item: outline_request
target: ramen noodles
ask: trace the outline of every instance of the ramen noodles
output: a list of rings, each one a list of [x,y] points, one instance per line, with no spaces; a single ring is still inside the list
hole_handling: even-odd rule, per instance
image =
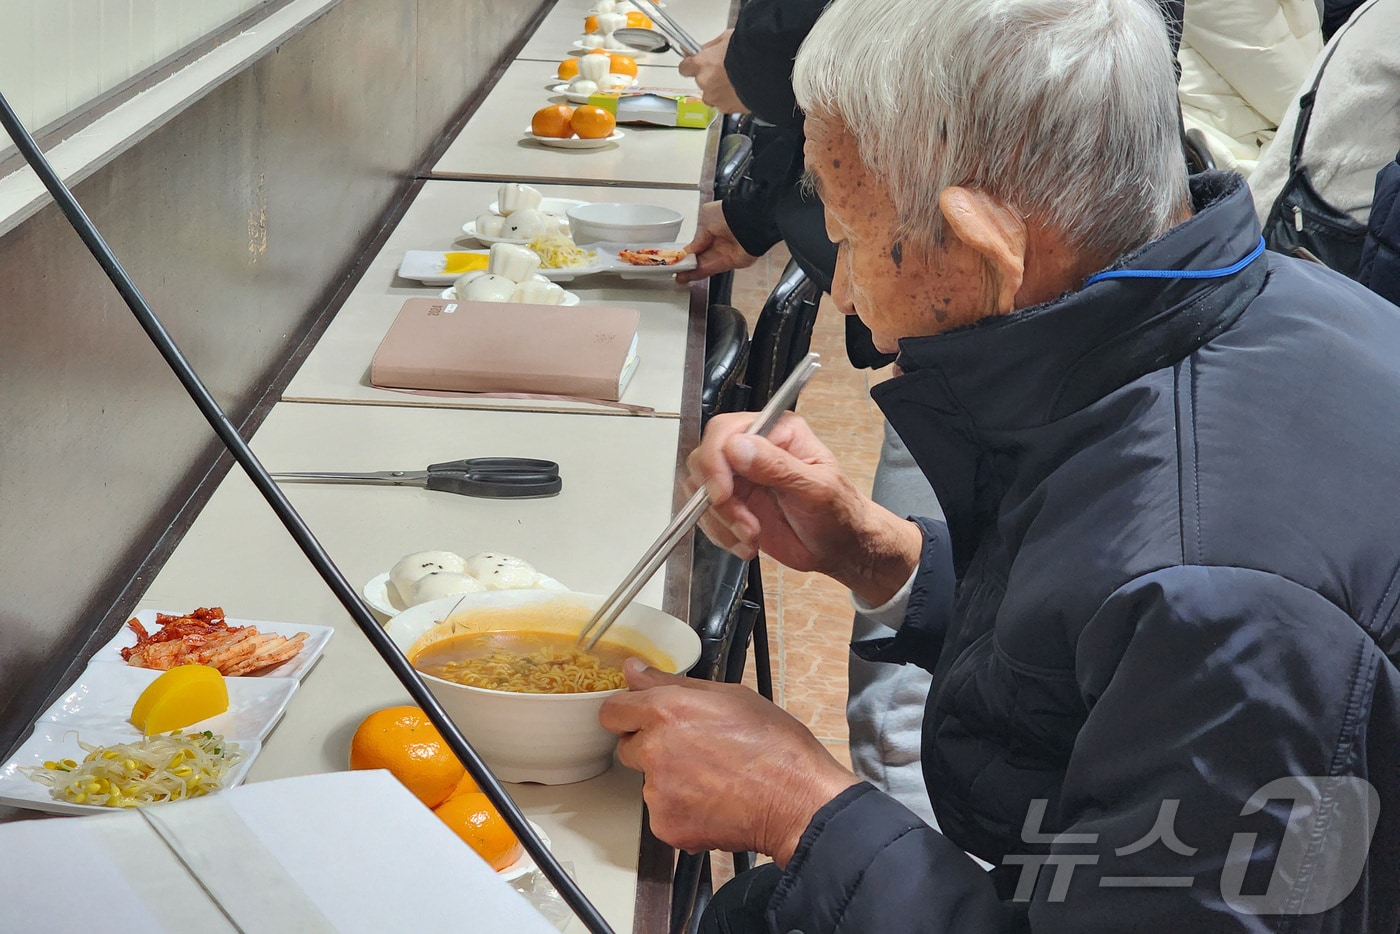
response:
[[[552,694],[581,693],[620,689],[627,687],[621,665],[628,657],[637,657],[648,664],[655,664],[640,652],[608,642],[599,642],[590,653],[578,649],[574,635],[564,633],[511,631],[462,634],[448,637],[425,646],[413,659],[414,666],[424,674],[471,687],[518,693]]]

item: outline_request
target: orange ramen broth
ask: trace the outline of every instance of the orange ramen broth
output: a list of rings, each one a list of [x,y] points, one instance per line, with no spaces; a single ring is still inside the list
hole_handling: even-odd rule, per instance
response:
[[[601,640],[590,653],[577,649],[575,634],[537,631],[508,631],[459,634],[447,637],[425,646],[412,659],[414,667],[421,672],[448,681],[473,687],[520,693],[554,694],[579,693],[619,689],[627,686],[620,666],[628,657],[635,657],[650,665],[660,667],[660,662],[634,649]]]

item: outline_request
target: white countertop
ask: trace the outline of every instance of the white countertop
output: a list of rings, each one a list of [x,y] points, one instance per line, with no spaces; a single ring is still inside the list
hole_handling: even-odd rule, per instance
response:
[[[428,181],[284,392],[284,401],[341,402],[401,406],[539,411],[575,411],[619,415],[623,410],[579,402],[482,398],[469,396],[446,398],[419,396],[370,386],[368,374],[371,358],[406,299],[437,296],[442,286],[428,287],[395,275],[406,250],[482,249],[475,241],[460,241],[462,224],[483,212],[496,197],[498,182]],[[583,304],[617,304],[641,311],[638,339],[639,366],[621,401],[653,408],[659,416],[678,418],[681,404],[690,297],[688,290],[667,277],[655,281],[625,280],[609,275],[595,275],[560,284],[579,295]],[[694,191],[540,185],[544,197],[648,203],[671,208],[683,214],[681,240],[693,237],[699,199]]]
[[[508,67],[501,79],[431,171],[432,177],[555,181],[579,184],[597,183],[629,186],[697,189],[701,178],[708,175],[704,161],[709,133],[718,132],[718,120],[708,130],[619,125],[624,138],[599,150],[562,150],[549,148],[524,136],[534,113],[544,106],[565,101],[547,90],[555,81],[557,63],[518,60]],[[641,66],[638,79],[646,86],[696,90],[692,79],[681,77],[674,68]]]
[[[540,500],[486,500],[410,488],[330,485],[287,485],[288,496],[355,587],[409,552],[440,547],[466,553],[489,549],[520,555],[575,589],[607,592],[618,582],[671,516],[678,420],[646,419],[283,403],[276,405],[252,443],[269,470],[420,468],[430,462],[480,455],[515,455],[551,458],[560,464],[565,488],[559,496]],[[336,633],[267,742],[249,777],[253,781],[345,769],[350,736],[362,718],[373,710],[406,702],[406,694],[319,579],[241,472],[236,469],[223,482],[141,600],[141,606],[183,611],[219,604],[233,617],[333,626]],[[560,859],[570,862],[583,889],[618,931],[631,931],[640,833],[640,776],[618,766],[596,779],[566,786],[510,786],[523,810],[549,833]],[[638,599],[659,607],[663,580],[659,574]]]

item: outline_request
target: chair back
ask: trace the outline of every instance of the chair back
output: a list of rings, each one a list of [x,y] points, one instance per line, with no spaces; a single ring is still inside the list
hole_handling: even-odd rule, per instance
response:
[[[769,296],[755,323],[749,353],[746,381],[749,387],[748,408],[755,410],[760,409],[808,352],[822,292],[794,261],[790,261]]]
[[[734,192],[745,178],[753,157],[753,139],[741,134],[729,134],[722,137],[719,144],[714,182],[714,195],[716,200],[723,200]]]
[[[707,317],[705,366],[701,394],[701,425],[705,424],[711,416],[720,412],[743,410],[747,401],[747,390],[742,381],[748,365],[749,351],[747,324],[742,314],[730,305],[716,304],[709,307]]]

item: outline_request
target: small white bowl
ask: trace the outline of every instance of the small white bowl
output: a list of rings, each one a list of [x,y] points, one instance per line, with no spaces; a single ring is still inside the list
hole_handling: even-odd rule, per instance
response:
[[[566,694],[523,694],[470,687],[423,674],[424,681],[478,753],[503,781],[563,784],[589,779],[609,769],[617,739],[597,722],[603,700],[619,691]],[[519,590],[489,592],[437,600],[411,607],[387,622],[385,631],[411,660],[419,646],[448,635],[472,632],[507,631],[518,628],[576,633],[606,598],[590,594]],[[634,647],[665,670],[683,674],[699,660],[700,638],[686,623],[659,610],[633,602],[608,632],[607,641]]]
[[[632,244],[674,242],[677,238],[684,218],[679,212],[661,206],[627,203],[590,203],[566,211],[575,244],[582,245],[604,241]]]

